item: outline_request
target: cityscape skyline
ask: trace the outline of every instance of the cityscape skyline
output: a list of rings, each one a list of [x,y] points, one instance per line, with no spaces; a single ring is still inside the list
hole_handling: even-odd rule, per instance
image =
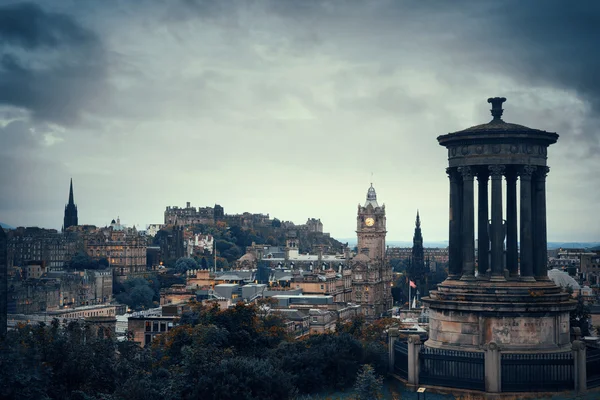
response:
[[[195,206],[220,204],[229,212],[256,212],[299,223],[310,217],[320,218],[333,237],[353,237],[356,205],[362,202],[372,174],[381,201],[387,205],[389,240],[411,239],[415,212],[420,209],[425,241],[447,239],[448,180],[443,171],[445,150],[434,139],[440,135],[491,120],[485,100],[488,96],[507,96],[506,121],[559,133],[560,140],[549,152],[551,171],[548,178],[548,241],[600,241],[600,225],[591,222],[600,188],[597,125],[600,90],[594,76],[598,58],[593,46],[598,27],[582,17],[595,4],[565,9],[557,2],[520,4],[518,18],[508,18],[515,3],[483,4],[461,3],[461,12],[444,2],[421,4],[374,2],[347,7],[326,2],[265,1],[175,2],[168,6],[147,0],[142,6],[116,1],[111,7],[73,2],[35,2],[0,6],[0,21],[26,21],[34,15],[40,26],[1,23],[3,61],[0,70],[0,184],[0,221],[15,226],[37,226],[60,229],[71,176],[74,182],[80,224],[106,225],[119,215],[125,225],[143,226],[162,222],[164,207],[190,202]]]

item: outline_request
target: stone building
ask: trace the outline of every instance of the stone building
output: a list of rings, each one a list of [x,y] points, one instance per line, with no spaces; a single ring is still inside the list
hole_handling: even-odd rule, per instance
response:
[[[93,230],[83,234],[83,242],[85,250],[90,257],[108,259],[110,265],[113,270],[115,279],[123,281],[130,277],[144,274],[147,268],[146,255],[147,242],[145,237],[139,234],[135,227],[131,228],[126,228],[120,224],[120,220],[118,217],[116,222],[113,219],[110,226]]]
[[[596,292],[598,292],[598,286],[600,283],[600,250],[596,250],[598,251],[591,252],[581,255],[580,269],[584,282],[592,286],[596,289]]]
[[[323,225],[320,219],[310,218],[309,218],[306,223],[305,225],[307,230],[310,232],[323,233]]]
[[[53,229],[45,229],[34,227],[20,227],[8,232],[8,257],[9,271],[16,267],[25,267],[29,262],[33,261],[44,264],[49,271],[61,271],[65,265],[77,251],[79,243],[77,234],[73,232],[73,227],[64,233],[60,233]]]
[[[128,318],[128,331],[131,336],[133,341],[144,347],[149,345],[154,339],[156,337],[169,331],[173,328],[176,317],[172,316],[133,316]]]
[[[372,319],[380,317],[390,309],[392,305],[391,287],[392,283],[392,271],[387,261],[385,241],[386,233],[386,226],[385,205],[379,206],[375,190],[372,184],[367,193],[367,197],[364,206],[358,205],[357,225],[358,253],[351,261],[352,277],[352,298],[354,302],[360,305],[362,311],[366,317]]]
[[[201,207],[197,208],[192,206],[190,202],[187,202],[185,208],[181,208],[176,206],[167,206],[164,215],[164,224],[169,225],[190,226],[188,225],[201,224],[212,225],[215,221],[215,209],[212,207]],[[222,207],[219,211],[222,211]]]
[[[104,270],[91,270],[55,273],[51,272],[45,274],[38,279],[12,280],[8,291],[8,309],[11,314],[32,314],[67,307],[77,307],[104,304],[112,301],[112,269]]]
[[[430,262],[443,263],[447,263],[449,255],[448,248],[431,247],[431,248],[425,247],[423,248],[424,260],[430,260]],[[412,247],[388,247],[386,251],[386,255],[388,259],[411,260],[412,258]]]
[[[316,273],[311,273],[297,274],[293,275],[290,284],[290,288],[301,289],[303,294],[308,295],[321,295],[332,296],[335,303],[347,303],[352,301],[352,271],[349,269],[342,269],[341,274],[333,270],[320,271]]]
[[[153,245],[160,247],[160,252],[159,261],[165,262],[169,260],[174,261],[185,256],[185,229],[183,226],[175,225],[170,225],[162,228],[155,236],[153,240]]]

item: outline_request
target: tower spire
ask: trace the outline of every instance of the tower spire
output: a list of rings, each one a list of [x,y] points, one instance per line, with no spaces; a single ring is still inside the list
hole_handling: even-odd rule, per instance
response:
[[[70,205],[74,205],[73,185],[73,183],[72,179],[71,177],[70,184],[69,196],[69,200],[68,204]]]
[[[77,207],[74,202],[73,186],[72,177],[70,181],[69,199],[68,203],[65,207],[64,217],[63,222],[63,231],[70,227],[70,226],[74,226],[78,225]]]

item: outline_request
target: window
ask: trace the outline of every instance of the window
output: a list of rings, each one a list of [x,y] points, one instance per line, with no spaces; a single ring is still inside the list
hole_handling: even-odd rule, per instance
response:
[[[159,330],[159,323],[155,321],[153,323],[153,327],[152,331],[154,332],[158,332]]]
[[[151,330],[151,325],[150,321],[146,321],[145,326],[145,330],[146,332],[150,332]]]
[[[162,322],[160,324],[160,332],[165,332],[166,330],[166,323]]]
[[[324,289],[324,285],[320,285],[320,289],[323,290]]]
[[[317,317],[313,317],[312,320],[313,324],[314,323],[318,322],[318,318]]]
[[[146,346],[150,344],[152,340],[152,335],[150,334],[145,334],[144,346]]]

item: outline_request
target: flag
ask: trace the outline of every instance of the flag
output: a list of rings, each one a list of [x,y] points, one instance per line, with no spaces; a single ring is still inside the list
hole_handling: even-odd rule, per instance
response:
[[[410,287],[415,288],[416,288],[416,285],[411,279],[410,283]]]

